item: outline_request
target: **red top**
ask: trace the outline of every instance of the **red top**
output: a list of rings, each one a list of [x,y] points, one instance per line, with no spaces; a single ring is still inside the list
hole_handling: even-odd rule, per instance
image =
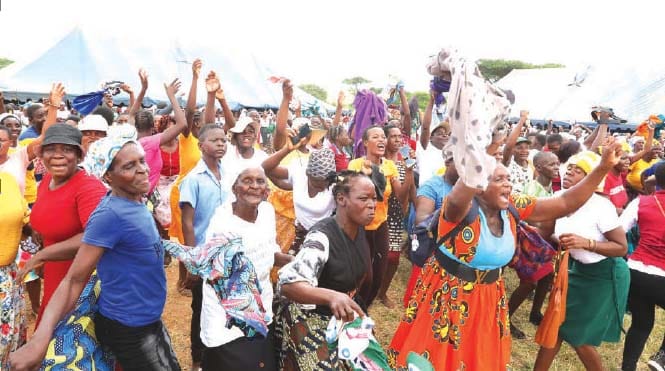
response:
[[[39,185],[37,193],[37,200],[32,208],[30,221],[33,229],[37,231],[42,236],[44,248],[82,233],[90,215],[106,192],[104,185],[96,178],[85,173],[85,171],[79,170],[67,183],[55,190],[50,190],[51,175],[47,173]],[[53,293],[66,274],[73,260],[49,262],[44,264],[44,291],[37,322],[38,324],[44,309],[48,303]]]
[[[604,186],[603,193],[609,196],[610,201],[613,203],[616,208],[624,208],[628,201],[628,196],[626,191],[624,187],[624,179],[621,174],[615,175],[610,171],[606,176]]]
[[[336,168],[336,172],[340,172],[347,169],[350,160],[350,156],[348,156],[345,152],[338,149],[336,145],[331,143],[328,147],[333,151],[335,160]]]
[[[663,235],[663,225],[665,225],[665,218],[656,202],[655,197],[658,197],[661,206],[665,209],[665,191],[658,191],[652,196],[640,196],[639,200],[638,217],[638,224],[640,236],[638,246],[630,257],[631,260],[639,261],[646,265],[650,265],[665,270],[665,239]]]
[[[169,153],[160,148],[163,163],[160,174],[164,176],[169,176],[178,175],[180,171],[179,164],[179,145],[173,153]]]

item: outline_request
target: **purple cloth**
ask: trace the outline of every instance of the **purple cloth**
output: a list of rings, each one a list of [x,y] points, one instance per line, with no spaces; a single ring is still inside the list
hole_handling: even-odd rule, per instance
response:
[[[354,134],[354,157],[356,158],[364,156],[365,150],[362,141],[362,134],[367,128],[373,125],[384,125],[388,117],[387,108],[386,103],[374,93],[368,90],[358,91],[353,103],[355,110],[352,129]]]
[[[430,88],[437,93],[435,97],[435,104],[438,106],[445,102],[445,99],[442,93],[445,92],[449,92],[451,84],[449,81],[443,80],[443,78],[437,76],[432,79],[430,83]]]

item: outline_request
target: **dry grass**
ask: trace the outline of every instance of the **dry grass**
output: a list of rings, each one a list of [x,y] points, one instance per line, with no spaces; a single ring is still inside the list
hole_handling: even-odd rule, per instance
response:
[[[191,360],[189,352],[189,335],[191,311],[190,307],[191,299],[183,296],[178,293],[175,286],[177,279],[177,265],[174,261],[167,270],[168,288],[168,296],[163,318],[171,336],[173,346],[184,370],[188,370],[191,364]],[[387,347],[398,324],[399,319],[402,313],[402,297],[410,272],[410,264],[406,259],[402,259],[399,268],[389,292],[389,296],[398,306],[394,309],[390,310],[378,302],[370,308],[369,313],[377,324],[376,337],[383,346]],[[529,299],[520,309],[516,315],[515,322],[527,335],[527,340],[513,340],[512,357],[513,370],[531,370],[539,347],[532,341],[536,328],[528,322],[528,314],[531,303]],[[641,358],[641,362],[638,366],[638,370],[647,370],[646,361],[656,352],[662,341],[665,330],[665,313],[659,309],[656,315],[656,324]],[[584,369],[572,348],[564,345],[551,368],[554,371],[580,370]],[[623,345],[623,338],[620,343],[612,344],[603,344],[599,349],[605,366],[612,370],[619,370],[621,364]],[[517,286],[518,280],[512,270],[508,270],[505,275],[507,289],[509,293]],[[625,316],[624,327],[626,331],[630,325],[630,316]],[[31,331],[34,325],[34,318],[30,325]]]

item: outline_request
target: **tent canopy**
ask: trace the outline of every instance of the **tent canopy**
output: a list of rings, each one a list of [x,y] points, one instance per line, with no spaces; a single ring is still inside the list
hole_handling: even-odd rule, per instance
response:
[[[178,41],[142,43],[139,39],[130,43],[109,36],[94,36],[86,33],[79,28],[75,28],[61,40],[32,61],[20,64],[13,64],[0,71],[0,87],[5,93],[7,99],[38,99],[49,93],[52,82],[63,82],[69,98],[99,90],[106,81],[118,80],[129,84],[137,94],[140,87],[138,71],[141,67],[149,73],[149,86],[146,96],[153,101],[167,101],[163,84],[179,77],[183,84],[179,93],[185,99],[191,83],[191,65],[196,57],[201,57],[204,63],[198,85],[197,104],[204,104],[206,99],[205,78],[210,70],[216,70],[232,109],[243,107],[266,108],[278,109],[281,99],[281,86],[267,80],[274,73],[255,56],[247,52],[216,45],[204,47],[188,43],[182,46]],[[293,95],[305,105],[317,104],[327,110],[335,110],[332,106],[313,97],[300,89],[296,88]],[[122,92],[115,100],[126,101],[127,96]]]
[[[596,105],[612,107],[617,115],[626,119],[631,123],[639,123],[652,114],[665,112],[665,68],[653,68],[649,67],[629,68],[590,66],[581,71],[568,68],[558,68],[514,70],[496,83],[502,89],[510,89],[514,92],[516,99],[510,116],[518,117],[520,110],[526,109],[534,119],[552,119],[566,121],[591,121],[591,107]]]

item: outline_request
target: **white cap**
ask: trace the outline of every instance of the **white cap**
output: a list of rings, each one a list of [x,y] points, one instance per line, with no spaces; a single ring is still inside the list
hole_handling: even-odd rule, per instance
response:
[[[80,121],[77,128],[81,131],[97,131],[108,132],[108,124],[106,120],[103,116],[94,114],[92,114],[87,116]]]
[[[230,130],[230,132],[235,133],[241,133],[245,130],[247,126],[254,123],[254,120],[247,116],[242,116],[244,117],[240,117],[238,121],[237,120],[235,124]]]

